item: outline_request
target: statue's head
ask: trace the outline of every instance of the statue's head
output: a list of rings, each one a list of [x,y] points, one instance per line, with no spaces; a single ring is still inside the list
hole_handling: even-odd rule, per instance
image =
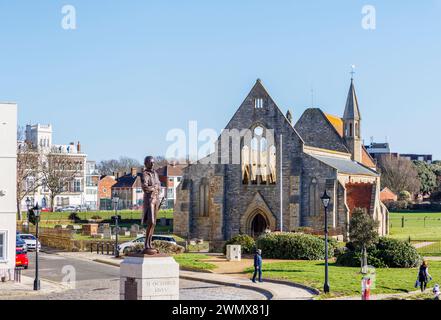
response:
[[[155,161],[154,157],[152,156],[147,156],[144,161],[145,168],[149,170],[151,170],[153,168]]]

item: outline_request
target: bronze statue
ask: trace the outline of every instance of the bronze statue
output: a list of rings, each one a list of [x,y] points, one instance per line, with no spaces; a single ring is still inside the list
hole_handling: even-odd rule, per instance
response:
[[[159,200],[161,186],[158,174],[153,168],[155,161],[152,156],[147,156],[144,161],[144,168],[141,181],[142,181],[142,188],[144,192],[144,197],[143,214],[141,223],[146,225],[145,250],[141,253],[148,255],[153,255],[158,254],[158,250],[154,249],[152,243],[152,238],[156,224],[157,213],[161,204]]]

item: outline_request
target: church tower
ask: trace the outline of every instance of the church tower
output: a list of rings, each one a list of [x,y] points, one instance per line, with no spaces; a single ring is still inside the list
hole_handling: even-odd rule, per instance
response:
[[[361,118],[359,109],[358,102],[355,90],[353,78],[351,78],[351,83],[348,94],[343,118],[344,130],[344,138],[348,147],[352,154],[352,158],[354,161],[361,162],[362,158],[362,141],[360,133]]]

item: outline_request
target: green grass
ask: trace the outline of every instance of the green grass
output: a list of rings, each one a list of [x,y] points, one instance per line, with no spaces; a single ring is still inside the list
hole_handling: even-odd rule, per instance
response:
[[[441,213],[427,213],[423,212],[419,213],[399,213],[390,213],[390,237],[405,240],[409,239],[409,235],[414,240],[441,240]],[[404,217],[404,228],[402,228],[402,217]],[[424,217],[427,217],[425,227],[424,224]]]
[[[264,260],[263,267],[263,274],[264,278],[287,280],[309,286],[322,291],[324,280],[324,261],[295,261],[270,263],[266,264]],[[376,279],[375,283],[376,287],[372,290],[372,294],[393,293],[404,293],[416,290],[414,286],[417,274],[417,268],[403,269],[405,268],[383,268],[381,269],[376,269]],[[352,296],[361,294],[361,279],[360,268],[356,268],[336,266],[334,262],[329,264],[329,280],[332,294],[328,297],[345,296]],[[430,261],[430,272],[434,280],[430,285],[441,281],[441,262],[437,261]],[[245,271],[251,274],[254,269],[250,268]]]
[[[191,270],[204,271],[215,269],[217,267],[213,264],[209,263],[201,261],[201,260],[211,258],[208,256],[203,254],[199,254],[183,253],[185,254],[181,254],[174,256],[174,257],[177,263],[179,263],[182,268]]]

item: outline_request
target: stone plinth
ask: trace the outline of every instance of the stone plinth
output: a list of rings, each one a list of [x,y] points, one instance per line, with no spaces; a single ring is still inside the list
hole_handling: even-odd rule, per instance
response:
[[[124,258],[120,268],[120,300],[179,300],[179,265],[172,257],[162,256],[157,257],[145,256],[130,256]]]

